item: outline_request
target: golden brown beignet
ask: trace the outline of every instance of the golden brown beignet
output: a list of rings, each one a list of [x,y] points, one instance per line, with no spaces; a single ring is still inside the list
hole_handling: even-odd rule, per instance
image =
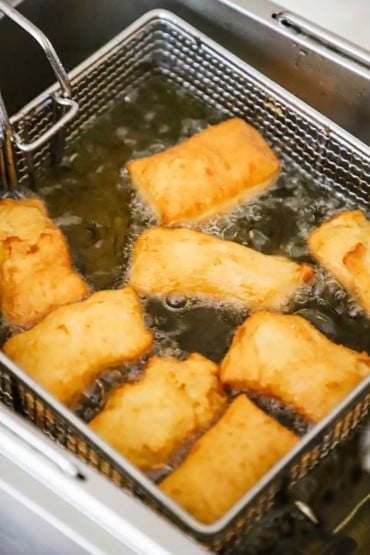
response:
[[[239,118],[233,118],[217,125],[211,126],[181,143],[160,153],[147,157],[131,161],[128,167],[134,186],[164,224],[177,224],[183,222],[205,220],[234,206],[239,202],[267,188],[279,171],[280,165],[278,159],[257,130]]]
[[[247,319],[237,330],[230,348],[221,365],[221,380],[235,389],[248,389],[280,399],[284,403],[291,406],[312,422],[317,422],[334,408],[370,371],[370,357],[365,353],[359,353],[330,341],[310,323],[302,317],[295,315],[282,315],[265,312],[258,312]]]
[[[145,231],[138,239],[134,250],[130,278],[131,285],[143,294],[154,294],[158,293],[168,295],[175,293],[187,296],[204,296],[228,302],[238,302],[253,310],[264,308],[279,310],[286,299],[295,292],[298,286],[310,279],[312,275],[312,268],[305,264],[297,264],[283,257],[266,255],[233,242],[215,238],[207,234],[187,229],[172,229],[157,227]]]
[[[48,313],[59,306],[79,300],[88,294],[88,286],[80,276],[73,270],[66,241],[61,231],[47,215],[46,208],[40,200],[33,198],[21,200],[5,199],[0,201],[0,289],[1,309],[5,319],[18,326],[28,326],[39,320]]]
[[[142,471],[153,469],[168,461],[171,454],[177,448],[192,434],[203,428],[220,410],[226,401],[218,380],[218,366],[199,354],[191,354],[187,360],[181,361],[169,358],[153,357],[148,362],[143,376],[137,383],[125,384],[112,391],[104,410],[93,419],[89,426]]]
[[[60,307],[46,317],[32,329],[14,336],[5,343],[3,348],[4,352],[36,381],[63,403],[71,406],[78,398],[82,389],[106,368],[137,358],[152,345],[152,333],[146,330],[139,298],[130,286],[120,290],[108,290],[95,293],[87,300]]]
[[[364,213],[360,211],[349,211],[340,214],[330,220],[325,222],[310,235],[308,242],[312,256],[321,264],[334,275],[337,280],[354,296],[365,309],[370,317],[370,223],[366,218]]]
[[[240,395],[231,404],[220,420],[202,437],[194,445],[184,462],[168,477],[160,485],[161,490],[197,519],[206,524],[213,523],[221,517],[271,468],[299,441],[296,436],[258,408],[244,395]]]

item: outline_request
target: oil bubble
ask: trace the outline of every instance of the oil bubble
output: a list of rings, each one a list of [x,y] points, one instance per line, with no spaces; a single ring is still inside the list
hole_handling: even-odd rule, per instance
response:
[[[174,295],[167,296],[165,301],[168,306],[172,309],[179,309],[184,308],[187,302],[187,301],[186,297],[176,294],[172,294]]]
[[[263,251],[267,250],[270,245],[270,238],[261,231],[258,229],[251,229],[249,232],[250,245],[255,249],[259,251]]]

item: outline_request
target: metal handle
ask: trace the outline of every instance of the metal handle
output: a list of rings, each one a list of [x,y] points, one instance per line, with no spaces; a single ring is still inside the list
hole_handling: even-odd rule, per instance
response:
[[[276,19],[279,24],[283,26],[289,31],[293,33],[298,33],[306,36],[310,39],[330,50],[347,58],[365,67],[370,68],[370,56],[369,52],[334,34],[309,21],[302,17],[288,11],[281,11],[283,12],[273,14],[273,18]]]
[[[17,185],[17,178],[15,168],[12,140],[12,132],[6,109],[3,100],[1,93],[0,94],[0,182],[2,185],[3,189],[8,190],[10,189],[15,190]]]
[[[61,88],[61,94],[53,94],[53,98],[57,105],[62,108],[60,119],[53,124],[47,131],[31,143],[24,143],[12,130],[7,112],[2,98],[0,96],[0,175],[3,189],[7,190],[16,189],[17,185],[13,148],[13,143],[20,150],[26,153],[30,153],[37,149],[56,135],[61,132],[65,125],[73,119],[77,113],[78,109],[78,105],[76,101],[72,99],[72,90],[69,78],[51,42],[39,28],[29,21],[5,0],[0,0],[0,12],[2,12],[23,29],[38,42],[44,52],[51,67]]]
[[[62,96],[69,98],[72,96],[72,88],[67,74],[53,46],[47,37],[37,26],[32,23],[15,9],[14,7],[10,6],[7,0],[0,0],[0,11],[22,28],[38,42],[45,54],[62,89]]]
[[[50,462],[57,466],[63,473],[72,478],[81,478],[81,474],[77,466],[60,452],[51,442],[50,446],[43,438],[39,437],[35,431],[29,428],[28,423],[19,422],[17,417],[12,415],[4,408],[0,406],[0,424],[13,434],[46,458]]]

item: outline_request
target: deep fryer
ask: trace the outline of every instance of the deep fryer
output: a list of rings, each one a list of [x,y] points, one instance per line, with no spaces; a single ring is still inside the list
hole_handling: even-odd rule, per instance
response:
[[[105,111],[119,101],[124,91],[138,85],[154,73],[160,73],[176,84],[230,115],[240,115],[256,126],[282,157],[287,157],[320,182],[356,199],[361,206],[367,205],[370,176],[368,150],[364,145],[211,41],[207,37],[168,12],[156,11],[148,14],[114,39],[70,74],[74,100],[79,106],[79,111],[57,143],[65,141],[67,147]],[[51,437],[71,450],[120,485],[131,488],[198,538],[217,549],[229,542],[266,510],[283,483],[295,483],[342,441],[366,417],[370,400],[369,379],[364,381],[337,409],[303,438],[298,447],[283,460],[218,523],[212,526],[200,525],[162,496],[152,484],[97,437],[73,415],[44,392],[29,378],[2,355],[1,384],[2,397],[6,404],[23,412]],[[65,117],[65,112],[56,109],[52,97],[58,94],[58,87],[52,87],[11,119],[12,133],[16,133],[18,148],[13,149],[16,169],[21,184],[28,184],[40,175],[58,153],[48,138],[41,145],[40,137],[55,124],[55,118]],[[19,149],[20,143],[35,143],[34,148]],[[9,168],[12,160],[5,157]]]

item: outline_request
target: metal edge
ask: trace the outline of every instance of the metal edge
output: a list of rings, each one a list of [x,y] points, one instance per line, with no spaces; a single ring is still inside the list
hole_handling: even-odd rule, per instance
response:
[[[82,461],[77,462],[84,480],[73,479],[41,456],[17,435],[15,435],[10,424],[4,427],[0,423],[0,458],[4,457],[27,476],[38,481],[40,486],[50,490],[88,518],[92,520],[109,534],[126,543],[138,553],[150,555],[162,555],[204,553],[202,547],[192,538],[186,536],[172,523],[155,513],[139,499],[120,489],[112,482]],[[50,444],[50,440],[29,421],[23,421],[20,416],[0,406],[0,415],[5,415],[10,423],[15,422],[27,432],[34,435],[45,446]],[[75,464],[75,456],[61,447],[53,444],[58,453]],[[38,495],[39,488],[28,486],[28,491]],[[104,538],[100,538],[99,546],[108,546],[103,542]],[[0,489],[5,477],[0,474]],[[80,532],[76,526],[76,531]]]
[[[139,18],[119,33],[108,42],[67,73],[70,79],[73,87],[73,81],[77,78],[91,66],[102,58],[109,54],[115,49],[121,46],[122,43],[148,24],[151,20],[160,19],[165,10],[156,9],[148,12]],[[12,124],[16,123],[23,118],[32,110],[36,108],[54,93],[58,91],[58,84],[54,83],[29,102],[9,119]]]
[[[366,68],[370,70],[370,52],[363,48],[347,40],[302,16],[296,14],[288,10],[283,10],[279,13],[275,13],[271,16],[277,20],[280,25],[287,26],[291,26],[293,35],[295,37],[294,33],[301,34],[308,39],[308,43],[311,47],[312,43],[318,42],[318,46],[323,45],[325,49],[332,51],[337,55]]]
[[[159,490],[149,479],[115,451],[85,424],[41,387],[0,351],[0,362],[45,400],[59,414],[68,421],[84,436],[94,443],[130,476],[134,478],[142,488],[149,492],[176,520],[183,523],[201,539],[208,540],[221,533],[249,503],[269,485],[287,466],[291,464],[302,454],[317,435],[322,433],[336,421],[342,411],[346,409],[370,387],[370,378],[366,379],[354,390],[324,419],[299,441],[296,447],[282,459],[218,521],[211,525],[205,525],[196,520]],[[75,78],[97,60],[108,53],[125,39],[153,20],[161,19],[171,23],[197,37],[222,60],[231,60],[236,69],[242,76],[246,73],[261,86],[269,89],[284,102],[289,102],[298,110],[319,125],[323,126],[323,130],[368,156],[370,152],[370,148],[301,100],[222,47],[179,17],[166,10],[159,9],[149,11],[70,72],[71,79]],[[58,87],[54,85],[47,89],[18,112],[10,121],[16,122],[30,110],[37,106],[52,92]]]
[[[242,75],[246,73],[260,86],[268,90],[284,102],[288,102],[296,109],[311,119],[322,128],[328,137],[332,136],[339,140],[346,145],[350,145],[368,157],[370,153],[370,147],[350,133],[287,90],[245,62],[211,39],[181,18],[166,9],[156,9],[148,12],[131,24],[80,64],[68,73],[72,83],[77,78],[93,64],[119,46],[133,34],[137,32],[148,23],[157,19],[166,21],[173,24],[197,38],[212,50],[220,60],[226,59],[233,64],[235,71]],[[53,93],[59,89],[55,83],[27,104],[17,113],[9,119],[13,125],[26,116],[29,111],[35,108]]]
[[[62,417],[76,428],[80,434],[86,438],[104,452],[131,477],[145,490],[151,494],[164,508],[168,512],[191,530],[195,532],[200,539],[207,541],[222,533],[256,496],[261,494],[264,490],[303,454],[316,439],[318,435],[324,434],[340,417],[342,413],[367,393],[370,393],[370,376],[364,380],[328,415],[300,440],[297,445],[264,475],[221,519],[210,525],[204,525],[190,515],[166,495],[142,473],[96,434],[82,421],[44,389],[0,351],[0,362],[37,394],[42,398]]]
[[[298,16],[301,21],[307,24],[312,28],[316,27],[316,32],[320,34],[321,41],[308,40],[304,33],[294,33],[287,27],[281,24],[276,16],[282,13],[289,13],[295,16],[294,12],[287,10],[277,3],[270,0],[264,0],[262,5],[258,0],[248,0],[248,5],[245,0],[218,0],[228,7],[237,11],[242,14],[252,16],[255,20],[290,39],[302,46],[307,46],[316,53],[343,67],[364,77],[368,77],[368,71],[366,68],[370,63],[370,53],[346,39],[311,22],[304,17]]]
[[[190,34],[194,35],[213,51],[220,60],[226,59],[232,62],[235,71],[242,75],[248,74],[261,87],[268,90],[279,98],[284,102],[288,102],[292,106],[322,127],[324,132],[329,136],[333,136],[341,139],[344,143],[352,146],[367,156],[370,154],[370,147],[358,139],[331,120],[287,90],[239,58],[195,28],[177,16],[166,10],[156,10],[161,12],[161,18],[177,25],[181,30],[185,30]]]
[[[314,446],[318,436],[322,436],[332,428],[335,423],[340,420],[346,410],[348,410],[367,394],[370,394],[370,376],[364,379],[325,417],[308,432],[302,438],[292,450],[286,455],[263,476],[258,483],[245,494],[217,523],[218,527],[226,527],[242,510],[245,505],[250,503],[256,495],[260,493],[269,486],[271,481],[284,473],[287,467],[292,465],[304,452],[310,445]]]
[[[23,382],[26,386],[32,390],[41,398],[45,400],[48,405],[63,418],[79,431],[81,435],[86,437],[89,441],[94,443],[101,451],[106,452],[113,462],[120,466],[129,477],[133,477],[140,485],[152,495],[156,497],[159,489],[149,479],[127,460],[116,452],[113,448],[90,429],[86,423],[85,423],[61,403],[52,395],[35,381],[23,370],[6,356],[3,351],[0,351],[0,364],[2,364],[17,378]],[[161,494],[160,502],[167,504],[167,497]]]

